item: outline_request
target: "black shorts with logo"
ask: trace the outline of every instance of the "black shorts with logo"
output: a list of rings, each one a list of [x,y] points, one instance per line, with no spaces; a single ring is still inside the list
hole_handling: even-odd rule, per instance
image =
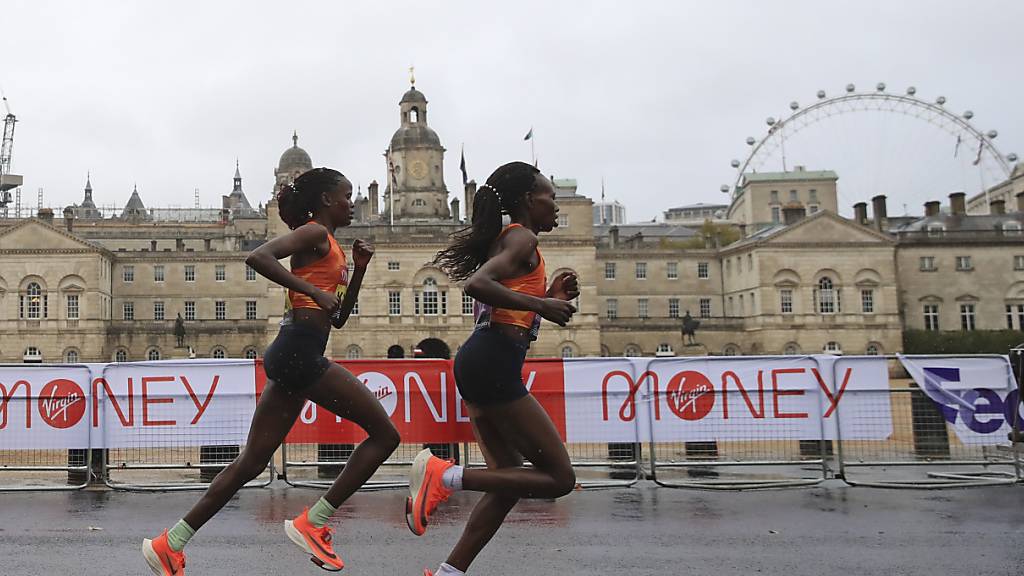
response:
[[[331,362],[323,356],[329,335],[314,328],[296,324],[289,324],[281,327],[278,335],[274,341],[267,349],[264,355],[264,369],[268,378],[290,390],[296,391],[304,389],[318,380],[330,366]]]
[[[529,394],[522,379],[522,369],[527,354],[528,344],[516,340],[496,330],[483,326],[476,329],[459,350],[454,360],[454,374],[457,388],[465,401],[470,404],[485,405],[503,404],[517,400]]]

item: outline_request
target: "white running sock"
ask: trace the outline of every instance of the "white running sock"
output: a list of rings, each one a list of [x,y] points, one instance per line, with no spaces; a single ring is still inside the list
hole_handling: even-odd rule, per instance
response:
[[[462,490],[463,480],[463,475],[464,467],[459,465],[453,465],[443,472],[442,483],[445,488],[455,491]],[[461,574],[461,572],[454,572],[451,574]]]
[[[465,573],[453,567],[446,563],[442,563],[436,572],[434,576],[464,576]]]

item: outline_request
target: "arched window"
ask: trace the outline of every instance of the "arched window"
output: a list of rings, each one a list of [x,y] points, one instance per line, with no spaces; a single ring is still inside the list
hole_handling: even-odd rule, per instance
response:
[[[211,353],[211,357],[217,359],[222,359],[226,358],[226,350],[222,347],[218,346],[214,347]]]
[[[437,315],[439,308],[439,295],[436,280],[432,277],[427,277],[423,283],[423,290],[422,294],[423,310],[423,315]]]
[[[121,348],[116,351],[114,357],[115,362],[126,362],[128,358],[127,350]]]
[[[419,120],[419,112],[418,108],[414,107],[410,109],[409,115],[410,123],[417,123]]]
[[[838,342],[834,341],[830,341],[826,343],[822,351],[827,354],[842,354],[842,349]]]
[[[1004,235],[1017,236],[1021,235],[1022,231],[1021,223],[1014,221],[1005,221],[1002,225],[1002,230]]]
[[[362,352],[361,348],[357,345],[350,345],[346,351],[346,358],[351,360],[354,359],[358,359],[362,357]]]
[[[561,350],[561,356],[564,358],[574,358],[576,355],[575,351],[572,346],[568,345],[564,345]]]
[[[739,347],[735,345],[730,344],[725,347],[723,351],[723,356],[737,356],[741,355]]]
[[[640,347],[636,345],[630,344],[625,347],[623,354],[626,357],[639,357],[644,356]]]
[[[882,351],[881,347],[878,343],[872,342],[867,345],[866,350],[866,355],[873,356],[881,355]]]
[[[159,348],[151,348],[147,353],[147,359],[151,361],[161,360],[161,354]]]
[[[256,359],[258,356],[258,351],[254,348],[250,347],[245,350],[244,355],[245,359]]]
[[[838,302],[837,291],[831,277],[825,276],[818,281],[817,297],[818,311],[821,314],[833,314],[837,312],[838,306]]]
[[[671,356],[675,354],[671,345],[667,343],[660,343],[657,348],[656,353],[657,356]]]
[[[72,348],[65,351],[64,358],[65,363],[77,363],[79,360],[79,355],[78,351]]]
[[[30,282],[21,296],[19,303],[19,317],[25,319],[36,320],[47,317],[47,299],[45,294],[39,283],[35,282]]]
[[[788,355],[799,355],[801,351],[797,343],[791,342],[784,347],[783,354]]]

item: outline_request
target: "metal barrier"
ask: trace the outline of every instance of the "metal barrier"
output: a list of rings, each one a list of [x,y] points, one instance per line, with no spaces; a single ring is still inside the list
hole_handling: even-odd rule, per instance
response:
[[[885,385],[869,390],[846,391],[847,395],[871,395],[868,401],[843,403],[837,410],[840,423],[845,419],[853,420],[860,426],[891,425],[891,434],[883,440],[854,440],[841,438],[838,447],[839,475],[849,485],[888,488],[953,488],[1012,484],[1020,480],[1021,474],[1019,453],[1004,446],[975,445],[962,442],[936,402],[926,394],[909,377],[897,381],[885,380]],[[903,356],[908,359],[925,360],[980,358],[1006,362],[1006,357],[997,355],[930,355],[926,356]],[[837,357],[832,367],[833,383],[842,368],[859,359],[881,357]],[[1007,390],[1013,389],[1012,372],[1008,372]],[[891,365],[899,356],[884,356]],[[1013,422],[1013,427],[1019,430],[1019,423]],[[903,370],[902,365],[889,368]]]
[[[0,364],[0,479],[0,491],[55,490],[77,490],[88,486],[92,464],[92,424],[89,417],[88,390],[91,380],[90,368],[86,365]]]
[[[246,439],[255,406],[251,360],[190,360],[106,364],[94,387],[94,400],[98,405],[103,434],[101,445],[106,447],[103,465],[103,481],[108,487],[119,490],[148,491],[198,490],[207,488],[215,475],[237,457]],[[274,467],[272,458],[264,473],[244,487],[266,487],[273,481]],[[172,424],[178,419],[192,418],[192,426],[185,430]],[[205,412],[215,401],[217,409]]]
[[[806,422],[785,418],[766,423],[769,409],[779,414],[779,397],[793,395],[811,398],[807,403],[818,410],[827,410],[827,397],[817,385],[789,393],[777,394],[774,377],[759,370],[768,360],[785,363],[795,373],[821,372],[819,362],[812,356],[744,357],[682,357],[651,360],[637,385],[642,393],[650,442],[650,464],[654,482],[664,487],[736,490],[800,487],[815,485],[827,479],[829,473],[828,456],[832,443],[822,439],[827,437],[823,419],[807,411]],[[683,477],[670,474],[681,470]],[[707,378],[713,372],[717,381]],[[728,369],[716,368],[727,363]]]

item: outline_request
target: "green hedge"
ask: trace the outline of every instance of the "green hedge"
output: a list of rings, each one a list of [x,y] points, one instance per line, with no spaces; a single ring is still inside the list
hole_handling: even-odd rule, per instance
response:
[[[1008,354],[1010,349],[1024,342],[1024,332],[1011,330],[989,331],[940,331],[908,330],[903,333],[903,351],[907,354]]]

